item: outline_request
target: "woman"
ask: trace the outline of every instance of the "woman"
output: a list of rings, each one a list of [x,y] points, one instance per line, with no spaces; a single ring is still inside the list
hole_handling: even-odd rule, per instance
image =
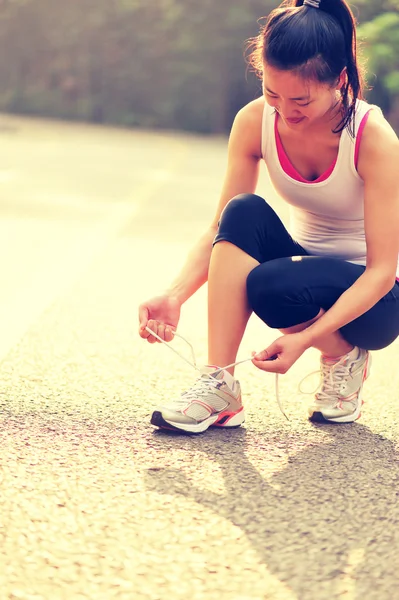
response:
[[[158,340],[147,331],[147,326],[163,340],[170,341],[179,319],[181,305],[208,279],[209,339],[208,365],[195,385],[180,398],[155,410],[152,417],[153,425],[193,432],[205,431],[209,426],[234,427],[245,421],[239,382],[234,377],[234,368],[217,368],[233,363],[252,310],[270,327],[278,329],[284,334],[252,360],[255,366],[268,372],[285,373],[309,346],[320,350],[322,386],[308,410],[311,421],[352,422],[360,417],[362,386],[370,371],[370,351],[387,347],[399,334],[399,190],[397,172],[399,165],[399,141],[379,109],[362,101],[362,78],[356,54],[356,30],[353,16],[345,0],[295,0],[272,11],[251,57],[262,78],[264,96],[246,105],[237,115],[230,135],[227,175],[213,222],[191,252],[184,267],[167,292],[139,306],[140,336],[152,343]],[[291,220],[289,233],[267,202],[255,194],[261,160],[265,160],[272,182],[282,199],[290,204]]]

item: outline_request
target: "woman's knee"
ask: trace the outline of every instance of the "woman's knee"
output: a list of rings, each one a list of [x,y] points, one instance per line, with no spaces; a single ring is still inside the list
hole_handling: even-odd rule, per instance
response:
[[[399,326],[393,328],[382,322],[380,326],[370,327],[359,327],[355,321],[341,328],[340,332],[346,341],[365,350],[374,351],[381,350],[391,345],[399,336]]]
[[[214,244],[223,241],[228,241],[239,248],[259,262],[262,262],[263,254],[262,237],[262,228],[264,225],[265,216],[264,211],[268,205],[262,198],[254,194],[240,194],[232,199],[226,206],[220,218],[218,231],[214,240]]]
[[[246,194],[240,194],[231,199],[225,207],[220,218],[219,225],[231,224],[232,222],[239,223],[248,222],[249,218],[251,223],[256,223],[259,216],[267,203],[264,199],[257,195],[245,193]]]

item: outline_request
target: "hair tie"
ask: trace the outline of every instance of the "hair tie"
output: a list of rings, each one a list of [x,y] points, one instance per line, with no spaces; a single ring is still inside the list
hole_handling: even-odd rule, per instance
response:
[[[315,8],[319,8],[320,6],[320,1],[322,0],[304,0],[303,5],[307,5],[312,7]]]

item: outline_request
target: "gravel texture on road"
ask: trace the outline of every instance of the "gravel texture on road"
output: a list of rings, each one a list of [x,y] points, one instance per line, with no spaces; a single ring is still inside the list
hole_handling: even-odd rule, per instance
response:
[[[236,431],[212,430],[198,436],[157,432],[148,421],[152,410],[159,402],[177,395],[195,380],[194,371],[162,345],[149,346],[137,336],[137,304],[165,286],[177,270],[193,240],[206,225],[217,197],[225,156],[225,140],[128,132],[9,119],[21,133],[2,135],[3,152],[19,149],[28,164],[33,138],[44,163],[31,168],[41,181],[27,216],[28,194],[22,198],[20,174],[7,183],[7,201],[0,198],[0,226],[6,227],[13,205],[13,191],[22,209],[12,217],[19,242],[6,255],[8,273],[15,273],[12,287],[3,271],[3,304],[17,309],[1,316],[10,333],[0,367],[0,600],[394,600],[399,597],[399,412],[399,344],[374,354],[373,372],[366,385],[364,413],[359,423],[339,426],[312,424],[306,420],[305,400],[297,391],[298,380],[318,367],[317,353],[309,350],[281,381],[281,396],[290,420],[284,420],[275,402],[273,376],[258,371],[249,363],[236,368],[244,393],[246,424]],[[47,154],[59,144],[59,127],[65,127],[67,146],[59,160],[76,173],[75,202],[59,201],[58,211],[53,211],[49,197],[64,190],[62,176],[49,191],[42,172]],[[204,288],[184,306],[180,330],[196,347],[199,363],[206,359],[206,292]],[[277,336],[254,317],[250,322],[238,359],[264,347]],[[22,257],[36,252],[39,238],[45,251],[28,267]],[[49,279],[45,293],[31,284],[47,271]],[[150,163],[154,146],[162,150],[159,165]],[[65,268],[65,285],[60,287],[57,263]],[[33,298],[37,309],[24,322]],[[175,347],[187,353],[183,342],[175,340]],[[54,244],[58,229],[64,244]],[[118,166],[118,149],[125,162]],[[84,238],[95,246],[85,247]]]

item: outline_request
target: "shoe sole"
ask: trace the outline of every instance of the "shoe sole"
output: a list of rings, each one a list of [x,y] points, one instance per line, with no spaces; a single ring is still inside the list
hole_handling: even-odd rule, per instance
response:
[[[322,423],[349,423],[357,421],[361,416],[361,408],[364,403],[362,399],[363,385],[365,381],[368,377],[370,373],[371,363],[371,355],[369,355],[364,377],[360,391],[359,390],[358,405],[356,410],[354,413],[340,417],[326,418],[321,411],[316,411],[311,414],[309,412],[309,419],[311,422]]]
[[[354,413],[345,417],[334,418],[330,419],[325,418],[321,412],[313,412],[309,417],[309,421],[316,423],[321,423],[325,424],[334,423],[338,424],[351,423],[357,421],[361,416],[361,412],[356,417],[356,413]]]
[[[175,423],[165,420],[161,411],[154,411],[151,417],[151,424],[159,428],[168,430],[195,434],[204,432],[211,427],[215,427],[233,429],[240,427],[245,422],[245,413],[243,408],[238,413],[213,415],[200,423],[196,424],[189,424]]]

